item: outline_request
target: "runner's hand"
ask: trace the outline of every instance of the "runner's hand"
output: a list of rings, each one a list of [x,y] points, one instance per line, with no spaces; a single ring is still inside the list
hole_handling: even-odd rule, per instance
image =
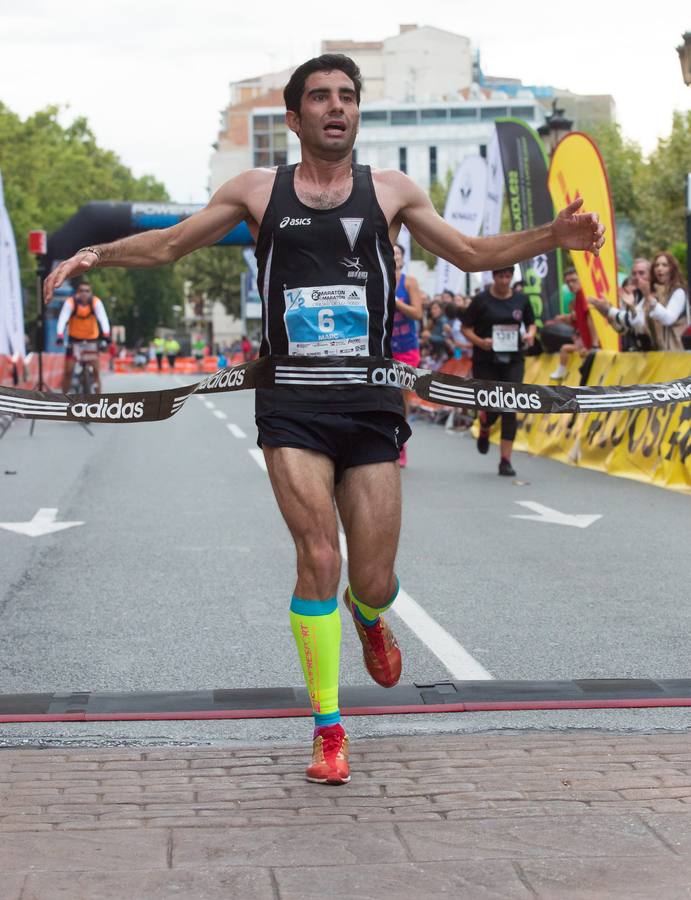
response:
[[[558,246],[564,249],[588,251],[597,257],[605,241],[604,235],[605,227],[600,223],[597,213],[577,213],[583,203],[583,198],[578,198],[558,214],[553,224],[554,232]]]
[[[62,262],[48,275],[44,282],[43,289],[44,303],[49,303],[55,290],[68,279],[88,271],[93,268],[98,260],[97,254],[90,251],[82,251],[77,253],[69,259]]]

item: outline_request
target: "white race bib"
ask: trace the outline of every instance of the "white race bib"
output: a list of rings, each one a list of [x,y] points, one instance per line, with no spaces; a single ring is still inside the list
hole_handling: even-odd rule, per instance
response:
[[[507,353],[518,352],[519,348],[519,324],[496,324],[492,326],[492,348],[494,352]]]

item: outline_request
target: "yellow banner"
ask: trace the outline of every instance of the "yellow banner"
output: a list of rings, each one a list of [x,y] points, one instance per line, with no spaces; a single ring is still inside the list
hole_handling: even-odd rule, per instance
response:
[[[656,408],[590,413],[519,416],[515,448],[619,476],[631,478],[691,494],[691,404],[683,403]],[[673,381],[691,375],[691,354],[666,352],[636,353],[614,353],[601,351],[596,354],[588,381],[589,385],[606,385],[641,384]],[[556,364],[556,356],[544,354],[526,359],[525,383],[550,384],[549,374]],[[580,380],[578,369],[583,360],[571,353],[565,384],[578,385]]]
[[[587,252],[572,251],[572,257],[584,292],[586,297],[605,297],[613,307],[618,305],[617,274],[614,216],[605,166],[595,144],[584,133],[572,132],[559,142],[553,155],[548,175],[548,185],[556,209],[562,209],[581,196],[584,202],[581,212],[597,212],[606,228],[606,242],[598,258]],[[598,334],[600,345],[603,349],[615,351],[619,349],[619,336],[598,312],[591,310],[590,315]]]

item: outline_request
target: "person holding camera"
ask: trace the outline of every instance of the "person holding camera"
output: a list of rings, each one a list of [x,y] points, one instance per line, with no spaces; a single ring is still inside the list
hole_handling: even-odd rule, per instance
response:
[[[493,282],[473,299],[463,317],[462,332],[473,345],[473,378],[481,380],[522,383],[524,375],[523,350],[533,345],[536,335],[536,323],[533,309],[527,294],[512,289],[513,266],[492,270]],[[514,477],[516,473],[510,460],[517,427],[516,412],[479,411],[480,429],[476,447],[481,454],[488,453],[490,428],[501,414],[501,430],[499,475]]]

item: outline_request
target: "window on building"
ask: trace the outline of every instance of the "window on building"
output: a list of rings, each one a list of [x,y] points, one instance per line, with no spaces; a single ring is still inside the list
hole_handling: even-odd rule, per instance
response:
[[[535,117],[535,108],[531,106],[516,106],[510,107],[509,111],[511,116],[527,120],[533,120]]]
[[[509,114],[507,107],[482,107],[480,111],[480,117],[482,121],[492,121],[501,117],[505,117]]]
[[[471,107],[458,107],[450,109],[450,117],[452,121],[463,120],[473,120],[477,119],[479,109]]]
[[[420,112],[421,123],[426,124],[444,123],[448,121],[449,113],[448,109],[422,109]]]
[[[283,116],[279,115],[257,115],[252,118],[252,135],[253,165],[262,167],[266,166],[281,165],[287,163],[287,149],[288,145],[287,130]]]
[[[389,113],[385,110],[378,110],[376,111],[363,111],[361,114],[361,125],[376,125],[387,124]]]
[[[407,174],[407,147],[399,147],[399,170],[405,174]]]
[[[417,124],[417,120],[418,110],[391,110],[391,124],[394,125]]]
[[[437,181],[437,146],[429,146],[429,175],[430,183],[433,183]]]

